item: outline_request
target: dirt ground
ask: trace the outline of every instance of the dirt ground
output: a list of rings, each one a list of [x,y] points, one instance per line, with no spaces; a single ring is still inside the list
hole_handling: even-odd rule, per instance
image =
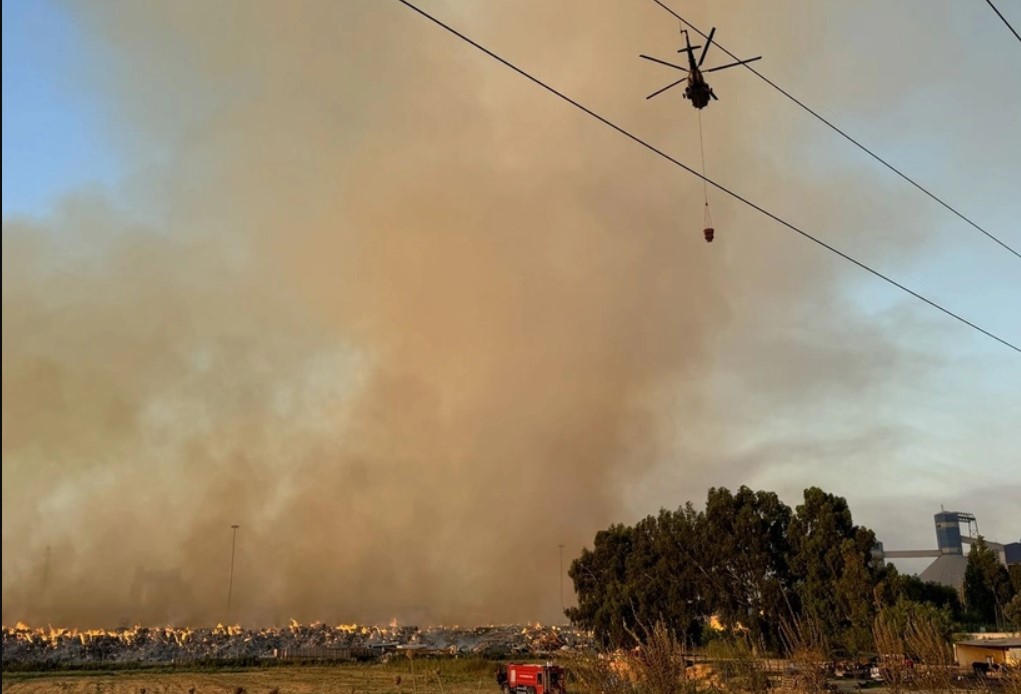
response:
[[[352,665],[249,668],[229,671],[128,671],[97,673],[84,672],[35,674],[3,673],[2,691],[20,694],[58,692],[72,694],[239,694],[239,687],[247,694],[304,694],[321,693],[356,694],[499,694],[493,674],[496,666],[482,661],[471,662],[415,661],[413,674],[410,661],[402,659],[385,665]]]

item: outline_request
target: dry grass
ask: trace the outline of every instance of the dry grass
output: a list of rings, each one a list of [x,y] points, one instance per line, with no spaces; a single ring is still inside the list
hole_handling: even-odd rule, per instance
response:
[[[1005,670],[1003,678],[1003,691],[1007,694],[1021,694],[1021,665],[1016,665]]]
[[[686,666],[682,644],[674,633],[659,621],[654,627],[641,626],[643,636],[631,631],[632,636],[642,645],[631,649],[606,653],[578,652],[562,660],[569,672],[569,691],[581,694],[694,694],[697,684],[686,677]]]
[[[623,654],[610,654],[587,652],[576,652],[559,661],[568,669],[568,692],[586,692],[592,694],[633,694],[636,686],[636,675],[627,656]]]
[[[895,694],[903,689],[908,683],[910,674],[905,664],[905,659],[907,651],[906,637],[901,628],[895,621],[881,614],[874,619],[873,630],[874,640],[878,651],[881,655],[879,663],[879,668],[886,688]]]
[[[751,644],[747,641],[738,638],[731,640],[711,642],[707,650],[709,658],[716,663],[717,679],[715,688],[727,691],[737,691],[761,694],[769,689],[769,680],[764,668],[765,660],[755,656]]]
[[[937,624],[931,620],[911,621],[908,627],[906,637],[907,650],[920,660],[919,666],[915,668],[915,682],[918,688],[927,692],[939,693],[953,691],[955,687],[956,666],[954,666],[953,651],[951,646]]]
[[[240,689],[246,694],[307,694],[328,692],[342,694],[410,694],[432,692],[440,694],[493,694],[498,691],[494,677],[495,665],[484,661],[445,661],[420,659],[413,661],[401,658],[384,665],[291,666],[246,669],[233,671],[125,671],[114,673],[55,673],[43,675],[4,674],[2,690],[7,693],[128,694],[192,694],[240,694]]]
[[[788,656],[795,673],[790,689],[809,694],[818,694],[825,691],[827,683],[827,666],[830,661],[830,647],[823,630],[818,622],[808,617],[785,621],[782,626],[781,633]]]
[[[641,690],[646,694],[673,694],[692,689],[685,680],[685,663],[682,644],[678,640],[675,634],[660,620],[654,627],[645,630],[645,638],[641,640],[642,646],[634,651],[631,658]]]

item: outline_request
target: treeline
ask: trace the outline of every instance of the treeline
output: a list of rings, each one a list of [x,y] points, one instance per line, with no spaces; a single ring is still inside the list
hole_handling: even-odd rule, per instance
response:
[[[946,633],[966,622],[991,623],[1021,620],[1021,571],[1010,575],[993,552],[980,543],[971,550],[963,605],[956,590],[899,574],[893,565],[874,562],[875,533],[854,523],[846,500],[813,487],[804,491],[803,503],[791,510],[775,493],[741,487],[736,493],[724,488],[710,488],[704,510],[696,510],[690,502],[674,511],[664,510],[631,526],[617,524],[597,533],[591,549],[585,549],[569,568],[579,604],[565,613],[575,625],[592,630],[605,647],[629,646],[647,626],[664,622],[689,643],[704,643],[718,633],[741,634],[760,652],[781,652],[792,625],[809,621],[833,651],[854,654],[874,651],[876,616],[886,623],[896,623],[924,612],[929,622],[939,624]]]

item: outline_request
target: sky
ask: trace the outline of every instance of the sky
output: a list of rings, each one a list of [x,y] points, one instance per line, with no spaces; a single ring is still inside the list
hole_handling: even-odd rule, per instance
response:
[[[558,576],[510,575],[506,557],[531,557],[553,570],[561,542],[574,554],[602,527],[703,498],[710,485],[775,490],[792,507],[812,484],[847,498],[856,517],[893,550],[935,547],[932,515],[944,507],[974,513],[987,537],[1003,542],[1021,539],[1021,357],[714,191],[709,196],[718,240],[704,244],[700,182],[565,105],[397,3],[108,3],[3,1],[3,620],[210,622],[219,618],[230,523],[241,523],[239,617],[253,624],[302,620],[551,621],[559,619]],[[765,56],[757,68],[1015,249],[1021,247],[1021,90],[1013,88],[1021,46],[983,3],[782,1],[764,7],[735,2],[671,2],[736,54]],[[741,69],[713,74],[718,100],[703,113],[707,175],[1010,342],[1021,343],[1021,262]],[[677,23],[652,2],[466,3],[422,1],[424,7],[495,51],[686,162],[698,162],[698,118],[677,92],[643,99],[674,76],[637,55],[671,56],[679,44]],[[1016,27],[1021,11],[1001,3]]]
[[[87,41],[65,8],[54,2],[15,2],[3,3],[3,196],[2,215],[43,215],[65,192],[92,185],[114,185],[123,172],[103,126],[103,115],[99,100],[74,80],[75,65],[90,51]]]

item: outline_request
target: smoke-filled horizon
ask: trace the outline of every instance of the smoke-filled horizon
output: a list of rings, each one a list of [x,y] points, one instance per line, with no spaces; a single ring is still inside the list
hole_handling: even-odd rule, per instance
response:
[[[115,189],[73,190],[47,215],[3,220],[3,620],[93,627],[128,623],[194,625],[225,621],[232,524],[239,524],[230,620],[250,625],[308,622],[492,623],[560,620],[559,544],[566,564],[607,524],[704,497],[708,484],[771,486],[797,504],[796,490],[817,483],[854,501],[855,486],[814,468],[916,454],[899,402],[920,403],[954,357],[896,335],[907,324],[925,341],[961,336],[956,328],[900,302],[877,315],[855,295],[860,277],[714,195],[717,242],[702,242],[702,187],[392,3],[125,3],[71,4],[74,16],[103,50],[79,79],[102,97],[113,140],[133,172]],[[674,76],[634,59],[640,51],[665,55],[677,38],[672,23],[642,5],[593,13],[538,2],[525,7],[432,5],[485,42],[695,162],[698,152],[695,115],[678,94],[672,107],[642,99]],[[798,173],[787,168],[781,153],[810,147],[761,86],[730,72],[713,82],[722,99],[705,112],[708,165],[806,224],[831,226],[837,239],[883,244],[883,258],[910,265],[937,210],[918,200],[897,209],[846,205],[848,191],[882,197],[862,170]],[[1006,423],[981,430],[995,461],[1008,454]],[[1000,382],[982,391],[989,408],[1018,411]],[[736,34],[755,19],[729,10],[710,19]],[[781,68],[798,61],[764,38],[757,47]],[[822,413],[826,420],[802,425],[804,412]],[[999,494],[1021,485],[1015,472]]]

